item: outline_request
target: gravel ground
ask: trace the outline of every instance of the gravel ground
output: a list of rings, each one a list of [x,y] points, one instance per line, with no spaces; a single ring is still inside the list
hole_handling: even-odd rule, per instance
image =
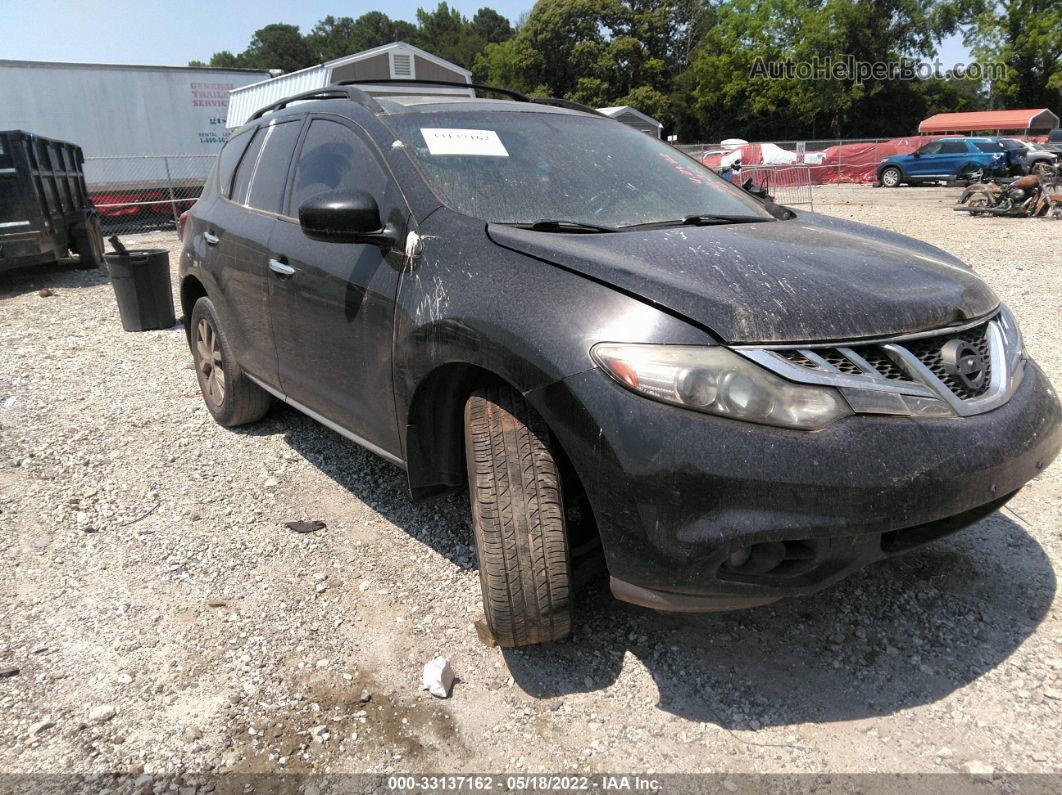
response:
[[[1061,772],[1062,763],[1062,635],[1055,572],[1062,560],[1062,465],[1055,464],[1002,511],[954,537],[869,569],[816,596],[744,612],[699,616],[661,615],[618,603],[599,585],[581,596],[573,638],[554,647],[508,652],[480,644],[473,626],[480,599],[465,496],[426,506],[409,501],[401,472],[295,412],[280,407],[259,424],[232,432],[216,426],[203,407],[181,330],[123,334],[106,276],[58,266],[0,278],[0,547],[6,578],[0,655],[0,773],[67,772],[347,771],[936,772]],[[1030,352],[1061,384],[1062,223],[1045,220],[973,219],[950,211],[956,189],[817,188],[815,209],[897,230],[935,244],[969,261],[1016,311]],[[438,653],[449,657],[460,680],[446,702],[420,691],[421,667]],[[301,536],[283,525],[297,519],[323,519],[327,529]],[[172,235],[135,241],[178,248]]]

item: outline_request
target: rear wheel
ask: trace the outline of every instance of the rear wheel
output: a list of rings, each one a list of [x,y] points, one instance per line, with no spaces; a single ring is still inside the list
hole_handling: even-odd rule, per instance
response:
[[[81,269],[97,269],[104,261],[104,246],[101,228],[98,216],[94,214],[85,217],[84,222],[76,227],[73,235],[75,247],[75,252],[78,256],[77,267]]]
[[[893,167],[888,167],[881,172],[881,179],[883,186],[890,188],[898,187],[900,185],[902,178],[902,173],[899,168]]]
[[[559,472],[547,426],[518,392],[508,386],[498,384],[478,389],[465,404],[465,440],[472,515],[486,622],[498,644],[507,648],[564,639],[571,631],[571,570],[569,544]]]
[[[987,211],[989,204],[988,199],[983,196],[975,196],[968,201],[966,205],[967,207],[971,208],[970,213],[972,215],[985,215],[989,214]]]
[[[984,171],[983,167],[973,164],[968,164],[960,169],[958,173],[958,179],[970,182],[977,182],[981,181],[984,175]]]
[[[199,386],[208,411],[220,425],[231,427],[256,421],[268,412],[271,402],[271,396],[248,378],[234,358],[231,348],[218,322],[216,313],[209,298],[201,297],[194,304],[190,324],[190,342]]]

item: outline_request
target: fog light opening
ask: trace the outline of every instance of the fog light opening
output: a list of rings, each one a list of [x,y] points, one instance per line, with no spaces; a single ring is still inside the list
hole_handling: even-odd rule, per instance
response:
[[[765,574],[777,568],[787,558],[787,547],[784,541],[758,543],[735,551],[729,556],[723,566],[726,571],[744,574]]]

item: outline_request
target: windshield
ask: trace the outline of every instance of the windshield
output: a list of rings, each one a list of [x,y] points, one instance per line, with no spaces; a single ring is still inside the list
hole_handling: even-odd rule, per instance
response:
[[[612,228],[656,222],[680,221],[694,215],[719,215],[775,220],[760,203],[737,187],[661,141],[616,121],[583,116],[535,112],[468,111],[397,114],[387,118],[406,147],[419,163],[432,187],[444,202],[456,211],[492,222],[529,224],[543,220],[571,222]]]

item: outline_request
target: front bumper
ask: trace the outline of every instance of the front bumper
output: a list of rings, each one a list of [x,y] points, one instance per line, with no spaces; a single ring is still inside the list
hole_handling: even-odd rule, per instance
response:
[[[597,520],[615,595],[625,600],[669,610],[708,610],[746,607],[819,590],[863,566],[951,533],[991,513],[1051,462],[1062,444],[1062,411],[1045,375],[1029,360],[1022,385],[1005,405],[986,413],[966,418],[933,419],[856,415],[812,434],[729,420],[657,403],[628,392],[599,370],[584,372],[527,395],[551,426],[579,474]],[[788,557],[770,572],[743,571],[726,563],[733,553],[752,548],[777,550],[780,541]]]

